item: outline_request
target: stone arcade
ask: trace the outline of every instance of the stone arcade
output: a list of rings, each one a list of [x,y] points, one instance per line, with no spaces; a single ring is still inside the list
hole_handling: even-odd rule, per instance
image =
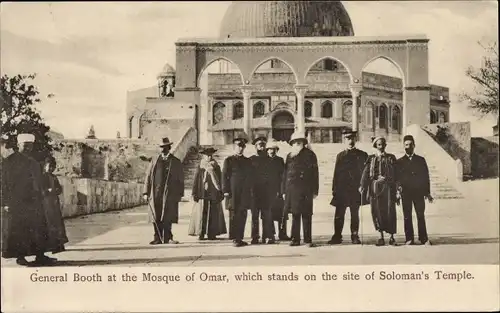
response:
[[[392,37],[356,37],[349,16],[342,3],[335,1],[298,1],[294,2],[276,1],[257,2],[233,2],[225,14],[218,39],[179,39],[176,43],[176,72],[168,63],[159,75],[157,86],[129,92],[127,102],[128,137],[132,138],[151,139],[173,131],[183,124],[191,122],[198,132],[198,144],[227,144],[236,136],[245,133],[252,137],[262,135],[286,141],[294,130],[305,131],[312,142],[340,142],[342,129],[349,128],[360,131],[360,140],[365,141],[375,135],[385,135],[390,141],[399,140],[407,125],[449,122],[449,88],[429,84],[428,71],[428,38],[419,35]],[[399,70],[400,78],[366,72],[365,68],[380,57],[390,62]]]

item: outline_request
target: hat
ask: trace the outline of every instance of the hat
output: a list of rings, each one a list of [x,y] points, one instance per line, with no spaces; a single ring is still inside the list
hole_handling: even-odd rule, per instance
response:
[[[20,145],[20,143],[29,142],[35,142],[35,136],[31,134],[19,134],[17,137],[17,141]]]
[[[308,141],[305,135],[305,133],[301,132],[294,132],[291,137],[289,141],[289,144],[292,145],[293,143],[294,142],[300,140],[304,142],[306,145],[308,142]]]
[[[411,142],[415,143],[414,137],[411,135],[405,135],[403,139],[403,142],[408,141],[413,141]]]
[[[218,150],[213,148],[214,147],[210,147],[205,149],[204,149],[199,152],[202,154],[208,155],[212,155]]]
[[[351,135],[356,135],[357,133],[357,131],[354,131],[349,129],[345,129],[342,131],[342,135],[346,136]]]
[[[266,150],[273,149],[275,149],[277,152],[279,149],[279,148],[278,144],[276,140],[273,139],[271,140],[267,143]]]
[[[170,141],[168,137],[164,137],[163,139],[162,137],[162,143],[161,141],[160,147],[163,147],[170,146],[174,143]]]
[[[386,143],[386,139],[385,138],[381,136],[376,136],[378,137],[374,137],[372,140],[372,144],[375,149],[376,147],[376,145],[377,141],[382,140],[384,140]]]
[[[254,145],[258,144],[260,142],[268,143],[266,142],[268,141],[266,137],[262,136],[255,138],[252,143]]]
[[[238,138],[233,139],[233,144],[239,145],[242,144],[244,145],[247,144],[248,140],[246,138],[240,137],[236,137]]]

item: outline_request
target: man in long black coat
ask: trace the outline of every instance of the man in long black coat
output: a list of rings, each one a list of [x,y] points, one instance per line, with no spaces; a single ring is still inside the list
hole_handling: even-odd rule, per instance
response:
[[[270,197],[268,189],[269,187],[269,168],[271,160],[267,155],[266,148],[267,138],[263,137],[259,137],[254,139],[253,143],[256,148],[256,155],[252,155],[250,158],[254,169],[254,192],[253,196],[254,200],[254,204],[252,210],[252,228],[251,233],[252,239],[251,244],[258,244],[260,235],[260,219],[262,222],[262,243],[273,244],[275,243],[272,217],[271,204],[272,198]]]
[[[412,217],[412,206],[414,206],[416,212],[418,227],[418,238],[421,244],[430,245],[428,237],[424,212],[425,212],[425,199],[432,203],[433,199],[430,193],[430,180],[428,167],[425,158],[414,153],[415,143],[413,136],[407,134],[404,138],[405,155],[397,160],[397,175],[396,173],[398,187],[401,197],[403,210],[405,235],[407,245],[414,245],[414,233]]]
[[[233,241],[236,247],[246,246],[248,244],[243,240],[248,210],[252,210],[253,204],[253,168],[251,160],[243,155],[247,140],[244,138],[236,138],[233,142],[235,151],[234,155],[228,157],[224,160],[222,176],[222,188],[226,202],[226,209],[230,211],[230,215],[229,236]]]
[[[154,220],[153,224],[154,228],[154,239],[149,243],[153,245],[164,243],[169,244],[177,244],[178,242],[173,239],[172,224],[178,223],[179,207],[179,203],[184,195],[184,177],[182,163],[179,159],[170,153],[172,143],[166,136],[160,145],[162,151],[157,158],[152,160],[148,170],[145,183],[144,198],[147,201],[150,208],[154,213]]]
[[[284,214],[284,205],[283,196],[281,192],[281,188],[285,165],[283,158],[279,157],[277,154],[279,148],[275,140],[271,142],[269,142],[266,148],[270,161],[268,169],[268,183],[267,190],[271,208],[273,223],[273,234],[277,234],[274,228],[274,221],[276,221],[278,225],[279,240],[284,241],[291,240],[287,235],[287,226],[288,214]]]
[[[334,234],[328,244],[338,244],[342,243],[342,233],[346,209],[350,208],[351,223],[350,227],[351,231],[351,240],[353,244],[361,244],[358,233],[359,229],[359,208],[361,204],[361,196],[359,192],[359,185],[365,162],[368,156],[366,152],[360,150],[355,147],[356,137],[356,132],[348,130],[344,130],[343,135],[347,145],[347,149],[337,154],[332,185],[332,197],[331,205],[336,207],[334,222]]]
[[[292,237],[291,246],[300,246],[300,236],[301,220],[303,225],[304,242],[311,247],[315,246],[312,241],[312,229],[313,199],[317,197],[319,189],[319,177],[317,157],[313,151],[305,147],[308,143],[305,134],[301,133],[294,133],[289,142],[292,147],[292,151],[287,156],[285,164],[285,169],[282,186],[282,193],[284,194],[285,206],[285,212],[292,212]]]

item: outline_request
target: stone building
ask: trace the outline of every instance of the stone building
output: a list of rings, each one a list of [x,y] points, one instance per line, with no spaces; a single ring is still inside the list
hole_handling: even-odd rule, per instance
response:
[[[251,137],[262,135],[286,142],[294,130],[305,131],[312,142],[341,142],[341,131],[346,128],[358,130],[363,142],[375,135],[384,135],[390,140],[400,140],[406,126],[413,124],[444,123],[449,121],[449,88],[428,84],[428,40],[425,36],[389,37],[356,37],[350,17],[340,1],[247,1],[232,3],[222,21],[219,39],[180,39],[176,44],[176,71],[167,63],[158,76],[157,86],[129,92],[127,99],[128,136],[134,138],[147,138],[169,134],[184,126],[191,124],[198,130],[198,144],[228,144],[236,136],[246,134]],[[381,58],[391,62],[400,72],[399,78],[364,71],[370,63]]]

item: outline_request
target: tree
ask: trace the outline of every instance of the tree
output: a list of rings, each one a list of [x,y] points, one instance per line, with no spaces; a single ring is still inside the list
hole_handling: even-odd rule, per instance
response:
[[[0,80],[0,91],[2,98],[0,112],[0,126],[2,135],[7,135],[12,146],[15,146],[17,135],[21,133],[29,133],[34,135],[36,139],[34,147],[33,156],[39,162],[43,161],[47,156],[51,155],[53,148],[50,143],[50,139],[48,135],[50,127],[45,124],[39,112],[35,109],[35,105],[41,102],[38,96],[39,93],[37,89],[32,83],[36,77],[35,73],[30,75],[19,75],[13,76],[3,75]]]
[[[498,48],[497,41],[485,47],[481,42],[480,44],[485,50],[486,54],[483,58],[482,66],[477,69],[470,66],[466,71],[466,76],[472,80],[474,84],[474,93],[471,94],[467,93],[462,93],[460,99],[468,102],[470,108],[478,112],[484,116],[489,114],[496,115],[498,120],[499,102],[499,69]]]

